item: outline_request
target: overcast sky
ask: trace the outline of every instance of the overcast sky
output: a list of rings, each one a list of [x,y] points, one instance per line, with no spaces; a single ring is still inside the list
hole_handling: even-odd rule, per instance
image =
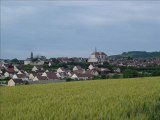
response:
[[[126,51],[160,51],[160,2],[156,1],[153,2],[149,1],[134,2],[134,1],[81,1],[74,2],[72,1],[53,1],[46,1],[48,2],[40,1],[35,2],[31,1],[26,2],[24,1],[16,1],[12,0],[8,1],[1,2],[1,58],[17,58],[24,59],[30,56],[30,52],[33,51],[34,54],[43,55],[47,57],[55,57],[66,56],[70,57],[74,56],[81,57],[88,57],[90,53],[94,51],[95,45],[98,51],[104,51],[107,55],[119,54]]]

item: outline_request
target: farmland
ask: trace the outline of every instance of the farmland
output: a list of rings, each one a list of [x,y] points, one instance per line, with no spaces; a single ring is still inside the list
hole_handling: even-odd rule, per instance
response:
[[[135,120],[160,120],[160,77],[151,77],[149,78],[121,79],[115,80],[104,80],[86,81],[72,82],[51,84],[41,85],[33,85],[10,87],[0,87],[1,95],[1,116],[2,120],[82,120],[86,119],[91,120],[128,120],[126,119]]]

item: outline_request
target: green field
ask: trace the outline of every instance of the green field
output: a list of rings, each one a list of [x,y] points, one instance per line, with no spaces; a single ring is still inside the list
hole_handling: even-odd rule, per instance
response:
[[[160,120],[160,77],[156,77],[152,78],[142,78],[130,79],[108,80],[87,81],[73,82],[62,83],[39,85],[31,85],[11,87],[1,87],[1,98],[0,96],[1,104],[1,114],[0,116],[1,120],[128,120],[126,119],[135,120]]]

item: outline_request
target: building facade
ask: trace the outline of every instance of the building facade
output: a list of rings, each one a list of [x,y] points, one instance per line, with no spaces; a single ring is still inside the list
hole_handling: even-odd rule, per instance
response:
[[[108,59],[107,54],[106,54],[103,52],[98,52],[96,49],[95,52],[93,52],[90,56],[88,60],[89,63],[103,63],[108,61]]]

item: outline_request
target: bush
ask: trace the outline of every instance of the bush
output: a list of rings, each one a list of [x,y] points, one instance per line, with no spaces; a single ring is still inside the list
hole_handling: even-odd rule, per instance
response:
[[[123,77],[126,78],[132,78],[139,77],[139,74],[136,70],[126,69],[123,74]]]
[[[120,78],[120,75],[119,74],[115,74],[111,77],[114,79],[116,79]]]

